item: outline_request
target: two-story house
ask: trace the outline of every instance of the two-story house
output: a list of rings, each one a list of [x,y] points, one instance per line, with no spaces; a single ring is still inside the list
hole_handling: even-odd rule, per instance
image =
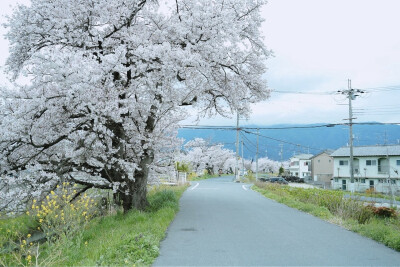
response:
[[[399,174],[400,168],[400,145],[380,145],[378,146],[365,146],[353,147],[353,170],[355,181],[353,185],[350,185],[350,151],[349,147],[342,147],[335,151],[331,155],[334,160],[334,175],[332,185],[334,189],[350,190],[350,186],[354,186],[354,191],[364,191],[372,187],[375,191],[380,192],[389,193],[391,190],[396,192],[400,186],[400,178]]]
[[[306,178],[310,178],[311,176],[311,160],[310,160],[313,155],[311,154],[301,154],[297,155],[294,155],[294,156],[290,158],[290,162],[289,171],[291,176],[296,176],[303,179]]]
[[[330,188],[331,186],[331,181],[333,177],[334,161],[331,155],[333,152],[333,150],[326,150],[316,155],[311,158],[311,175],[315,184],[319,184],[325,188]]]

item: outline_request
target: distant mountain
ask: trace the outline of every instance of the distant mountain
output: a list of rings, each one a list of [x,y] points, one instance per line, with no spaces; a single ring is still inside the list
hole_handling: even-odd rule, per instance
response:
[[[283,161],[289,158],[295,153],[306,153],[317,154],[322,151],[328,149],[335,149],[348,145],[349,135],[349,131],[348,126],[318,127],[318,126],[327,124],[322,123],[320,124],[284,124],[267,126],[247,125],[242,127],[250,127],[255,128],[259,127],[278,128],[285,128],[283,129],[260,129],[259,146],[259,157],[268,157],[275,160],[280,160],[280,152],[281,148],[280,144],[283,144]],[[393,125],[376,124],[372,125],[353,125],[354,146],[384,144],[398,144],[400,141],[400,125]],[[236,134],[236,130],[210,129],[180,129],[178,135],[180,138],[184,138],[186,142],[197,137],[210,140],[213,143],[223,143],[225,147],[235,151]],[[247,132],[257,133],[255,129],[241,131],[240,139],[244,145],[244,157],[249,159],[255,158],[256,148],[256,135]],[[309,128],[292,128],[294,127],[311,127]],[[240,145],[240,154],[242,153]]]

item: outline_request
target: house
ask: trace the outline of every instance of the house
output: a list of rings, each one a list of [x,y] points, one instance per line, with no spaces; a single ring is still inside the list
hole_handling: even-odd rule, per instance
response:
[[[388,193],[393,192],[397,192],[400,186],[400,178],[399,174],[400,166],[400,145],[379,145],[375,146],[365,146],[353,147],[353,166],[355,182],[351,185],[350,180],[350,167],[349,158],[350,151],[349,147],[342,147],[332,153],[331,156],[334,160],[334,172],[332,184],[333,188],[336,189],[362,191],[371,188],[378,192]]]
[[[331,184],[331,179],[333,178],[334,162],[333,157],[332,159],[331,154],[335,151],[331,150],[326,150],[316,155],[311,158],[311,176],[313,179],[314,183],[318,184],[324,187],[325,188],[330,188]]]
[[[290,162],[289,171],[291,176],[296,176],[303,179],[305,178],[309,179],[311,176],[311,160],[310,160],[313,155],[311,154],[301,154],[297,155],[294,155],[294,156],[290,158]]]

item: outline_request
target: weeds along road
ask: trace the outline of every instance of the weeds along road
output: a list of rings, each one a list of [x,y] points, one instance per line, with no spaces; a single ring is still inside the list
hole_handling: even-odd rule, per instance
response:
[[[194,182],[181,198],[181,208],[175,219],[168,230],[166,239],[161,243],[160,255],[154,263],[154,266],[241,266],[290,265],[381,266],[400,265],[400,253],[388,248],[381,244],[307,214],[272,201],[249,189],[250,185],[246,185],[232,182],[233,177],[218,178]]]

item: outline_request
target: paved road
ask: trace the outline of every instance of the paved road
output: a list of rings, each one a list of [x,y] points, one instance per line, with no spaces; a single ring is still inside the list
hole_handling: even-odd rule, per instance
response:
[[[248,189],[249,185],[245,185],[232,182],[232,176],[193,182],[191,187],[185,192],[181,199],[181,208],[175,219],[168,230],[166,239],[161,243],[160,255],[153,266],[242,266],[293,265],[337,265],[365,266],[400,265],[400,253],[386,247],[376,242],[304,213],[267,199],[256,192]]]

